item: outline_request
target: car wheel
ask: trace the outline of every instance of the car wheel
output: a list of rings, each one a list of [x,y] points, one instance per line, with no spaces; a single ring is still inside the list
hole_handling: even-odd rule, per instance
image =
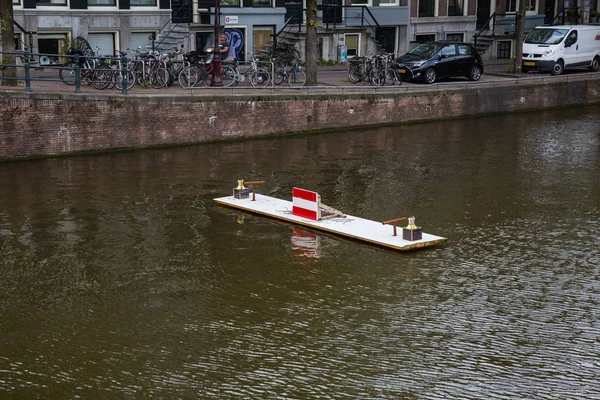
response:
[[[474,65],[471,69],[470,73],[469,78],[471,81],[478,81],[480,78],[482,74],[481,69],[481,67],[477,65]]]
[[[437,75],[435,69],[431,67],[426,70],[424,75],[424,79],[427,84],[433,84],[436,80]]]
[[[561,75],[564,71],[564,63],[562,60],[558,60],[554,65],[551,74],[554,75]]]
[[[592,62],[589,68],[591,72],[597,72],[600,68],[600,57],[596,56],[592,61]]]

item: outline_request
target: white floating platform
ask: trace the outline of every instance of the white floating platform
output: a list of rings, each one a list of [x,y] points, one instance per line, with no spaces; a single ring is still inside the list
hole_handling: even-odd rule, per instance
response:
[[[301,217],[292,214],[292,202],[258,194],[255,195],[255,201],[252,201],[252,193],[249,198],[237,199],[232,196],[217,198],[213,200],[221,205],[265,216],[299,225],[377,245],[384,246],[395,250],[406,251],[432,246],[445,242],[446,238],[429,234],[422,232],[422,240],[410,241],[402,239],[402,227],[397,228],[398,236],[393,236],[393,226],[370,220],[348,215],[344,217],[338,217],[315,221]]]

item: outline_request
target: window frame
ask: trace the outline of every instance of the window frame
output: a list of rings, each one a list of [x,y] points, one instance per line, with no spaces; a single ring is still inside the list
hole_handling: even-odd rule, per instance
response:
[[[88,0],[88,7],[89,9],[100,8],[102,9],[108,7],[117,7],[118,5],[118,0],[109,0],[107,1],[111,1],[115,4],[90,4],[90,1],[95,1],[93,0]],[[103,0],[105,1],[107,0]]]
[[[154,3],[153,5],[143,4],[134,4],[136,0],[130,0],[130,8],[132,8],[134,7],[138,9],[142,7],[154,8],[158,7],[158,0],[151,0],[155,2]]]
[[[355,0],[351,0],[351,6],[372,6],[372,0]],[[360,3],[355,1],[361,1]],[[364,1],[364,3],[362,2]]]
[[[507,14],[514,14],[518,11],[520,4],[520,0],[507,0],[505,10],[506,15]],[[526,0],[530,6],[526,6],[526,14],[536,14],[539,6],[538,0]],[[514,2],[514,10],[509,10],[509,5],[512,5]],[[532,3],[533,3],[533,8],[530,8]]]
[[[437,17],[438,15],[438,9],[439,5],[438,4],[438,0],[419,0],[417,6],[417,17],[420,18],[430,18]],[[421,4],[426,2],[432,2],[432,6],[431,15],[427,14],[423,15],[421,15],[421,7],[420,9]]]
[[[379,7],[380,6],[386,7],[391,6],[399,6],[399,0],[390,0],[393,2],[388,3],[384,3],[380,1]]]
[[[451,33],[446,33],[446,35],[445,40],[451,42],[457,43],[461,42],[465,42],[464,37],[465,39],[465,33],[463,32],[449,32]],[[460,40],[449,39],[448,35],[460,35]]]
[[[497,59],[510,59],[512,55],[512,41],[510,40],[498,40],[496,46],[496,55]],[[500,57],[499,53],[500,51],[505,52],[507,52],[507,57]],[[502,43],[502,45],[506,44],[508,45],[508,49],[501,49],[499,48]]]
[[[272,8],[273,6],[273,0],[264,0],[267,1],[270,3],[267,5],[257,5],[253,2],[257,1],[261,1],[259,0],[252,0],[251,3],[251,7],[256,8]]]
[[[219,0],[219,7],[230,8],[241,8],[242,6],[242,0]],[[223,1],[228,1],[237,2],[237,5],[233,4],[223,4]],[[261,8],[263,8],[262,6]]]
[[[418,44],[425,43],[426,43],[430,41],[436,41],[437,39],[437,33],[423,33],[415,35],[415,42],[420,43]],[[432,37],[434,38],[423,41],[419,41],[418,38],[418,37],[422,36],[420,37],[427,36],[434,36]]]
[[[465,5],[466,1],[464,0],[449,0],[447,3],[447,16],[453,17],[454,16],[464,16],[465,14]],[[453,1],[457,3],[460,3],[461,9],[460,13],[451,13],[450,10],[451,2]]]
[[[356,33],[345,33],[344,36],[344,45],[346,46],[347,52],[348,50],[348,49],[346,37],[349,36],[356,36],[357,38],[357,43],[356,54],[353,56],[360,56],[361,40],[361,35]],[[347,56],[350,57],[350,55],[351,54],[347,53]]]
[[[48,1],[40,0],[36,0],[36,8],[39,7],[58,7],[62,9],[64,7],[70,7],[69,0],[64,0],[60,3],[52,3],[53,0],[46,0]]]

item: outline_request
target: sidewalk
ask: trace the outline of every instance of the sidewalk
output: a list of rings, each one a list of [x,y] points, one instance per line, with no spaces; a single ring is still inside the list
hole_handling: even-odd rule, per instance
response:
[[[264,88],[252,88],[248,81],[240,82],[236,85],[225,88],[198,87],[190,90],[181,88],[178,82],[174,82],[171,86],[159,89],[147,88],[136,85],[127,93],[153,96],[168,95],[195,95],[208,94],[212,95],[233,94],[265,93],[265,89],[271,93],[299,92],[297,90],[304,90],[312,92],[329,92],[337,89],[345,91],[352,90],[362,91],[367,90],[393,90],[400,87],[392,86],[377,88],[359,84],[354,85],[348,79],[346,64],[333,66],[319,66],[317,76],[318,86],[299,89],[288,88],[284,85],[278,86],[271,86]],[[59,79],[58,68],[37,68],[31,67],[31,74],[32,78],[30,84],[32,93],[44,92],[76,93],[75,85],[66,85]],[[493,81],[514,80],[520,77],[508,73],[508,63],[504,61],[484,64],[484,73],[480,82],[469,82],[468,80],[459,78],[444,82],[443,85],[459,85],[483,83]],[[112,89],[99,90],[82,82],[80,91],[87,94],[108,95],[120,94],[120,90]],[[401,84],[402,90],[434,90],[440,87],[436,84],[430,85],[409,82]],[[17,88],[7,87],[3,90],[25,90],[24,80]],[[18,71],[19,77],[24,78],[24,70]]]

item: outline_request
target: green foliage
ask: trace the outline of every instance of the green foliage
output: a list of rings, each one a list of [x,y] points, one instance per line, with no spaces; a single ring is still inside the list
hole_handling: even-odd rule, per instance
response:
[[[344,63],[340,63],[335,60],[327,60],[327,61],[322,58],[321,58],[317,60],[317,65],[320,66],[330,66],[341,65],[345,65]]]
[[[0,31],[2,31],[3,32],[8,30],[8,23],[4,19],[0,21]]]

